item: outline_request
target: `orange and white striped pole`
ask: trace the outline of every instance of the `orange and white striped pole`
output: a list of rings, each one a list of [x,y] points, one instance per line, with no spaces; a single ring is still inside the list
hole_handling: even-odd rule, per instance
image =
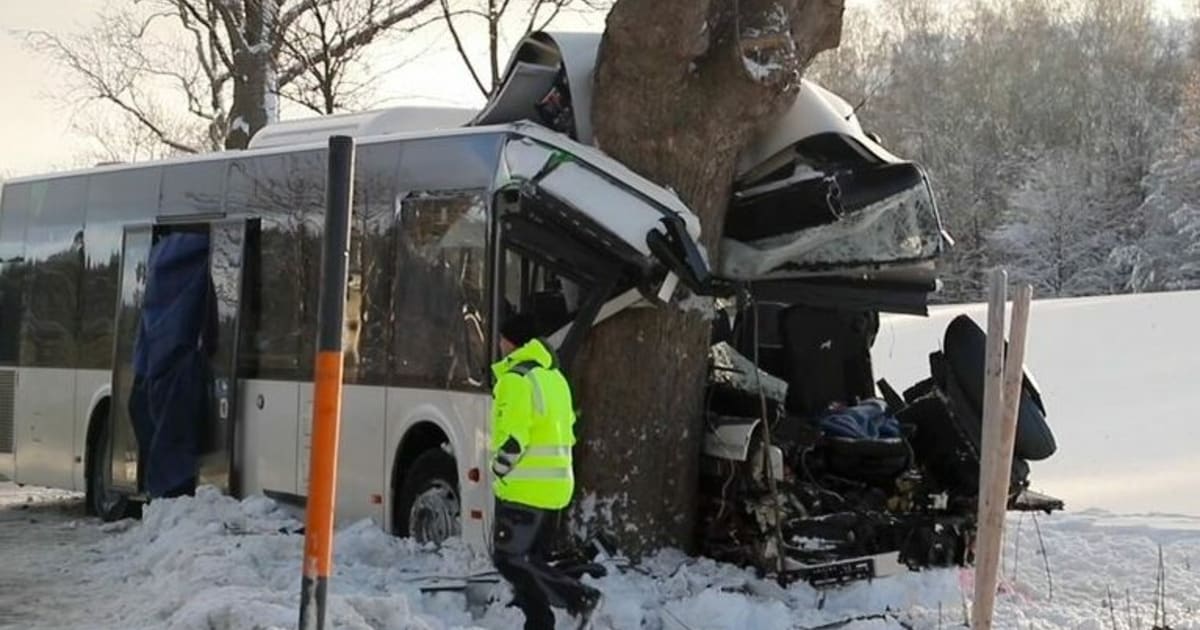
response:
[[[325,628],[327,587],[332,565],[333,530],[343,372],[342,337],[348,265],[354,158],[355,150],[353,138],[333,135],[329,140],[328,171],[326,186],[326,209],[318,319],[318,338],[314,377],[314,394],[308,491],[306,509],[306,526],[299,630],[321,630]]]

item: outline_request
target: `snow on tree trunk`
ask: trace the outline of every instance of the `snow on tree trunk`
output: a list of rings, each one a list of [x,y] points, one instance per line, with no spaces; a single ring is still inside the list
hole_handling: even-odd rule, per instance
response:
[[[754,131],[790,106],[799,88],[801,73],[818,52],[838,46],[841,30],[843,0],[619,0],[609,14],[596,68],[593,122],[599,147],[654,182],[671,187],[700,217],[709,254],[715,255],[740,150]],[[599,326],[584,349],[578,382],[582,442],[587,443],[578,466],[583,507],[604,505],[613,522],[608,524],[626,552],[636,554],[667,544],[690,549],[694,536],[709,325],[702,314],[669,309],[629,311]]]
[[[225,141],[225,149],[245,149],[251,137],[266,125],[278,119],[278,91],[273,53],[278,5],[273,1],[244,2],[244,20],[240,29],[243,41],[235,40],[233,55],[235,70],[233,74],[233,97],[230,113],[230,128]]]

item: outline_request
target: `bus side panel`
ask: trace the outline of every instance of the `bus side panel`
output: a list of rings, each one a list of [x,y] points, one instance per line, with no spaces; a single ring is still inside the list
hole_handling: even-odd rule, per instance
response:
[[[75,370],[55,368],[23,368],[19,370],[15,399],[16,480],[21,483],[73,490],[73,459],[75,424]]]
[[[485,465],[488,448],[488,414],[490,410],[490,395],[478,393],[409,388],[388,388],[387,392],[386,463],[384,474],[389,532],[394,527],[389,518],[392,513],[393,490],[389,479],[401,441],[409,429],[421,422],[434,422],[446,432],[456,461],[462,508],[462,537],[469,545],[480,551],[486,551],[486,543],[489,533],[486,526],[490,521],[492,499],[489,468]],[[466,475],[471,468],[479,468],[482,475],[479,482],[471,482]],[[473,509],[486,516],[482,519],[471,517]]]
[[[242,468],[242,493],[247,496],[264,492],[277,492],[297,496],[296,475],[296,457],[298,441],[298,419],[299,383],[294,382],[242,379],[238,400],[242,415],[238,417]]]
[[[343,389],[342,409],[340,425],[336,502],[336,520],[339,525],[369,518],[382,525],[384,521],[384,506],[381,500],[384,493],[385,440],[384,429],[386,388],[375,386],[345,385]],[[312,426],[313,398],[313,384],[304,382],[300,389],[300,442],[297,454],[297,474],[298,494],[306,496],[308,492]],[[373,496],[380,499],[380,503],[372,503]]]
[[[86,470],[85,463],[87,448],[87,437],[92,411],[103,397],[108,395],[111,372],[104,370],[77,370],[75,380],[74,425],[72,468],[73,489],[81,492],[86,489]]]

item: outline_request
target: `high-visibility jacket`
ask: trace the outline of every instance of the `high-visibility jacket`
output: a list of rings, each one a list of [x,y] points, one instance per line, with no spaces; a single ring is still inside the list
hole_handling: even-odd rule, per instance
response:
[[[522,346],[492,366],[494,375],[491,438],[492,471],[497,471],[496,460],[503,461],[508,472],[502,476],[497,473],[493,485],[495,496],[502,500],[543,509],[561,509],[569,504],[574,488],[571,448],[575,442],[573,428],[575,417],[570,387],[557,365],[553,352],[537,339]]]

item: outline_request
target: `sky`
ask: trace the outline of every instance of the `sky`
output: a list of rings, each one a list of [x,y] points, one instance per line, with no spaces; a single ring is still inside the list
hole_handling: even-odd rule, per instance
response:
[[[59,35],[82,31],[93,25],[105,2],[98,0],[0,0],[0,85],[5,86],[0,103],[0,177],[24,175],[82,165],[89,148],[87,137],[73,129],[72,120],[78,120],[79,106],[65,91],[66,76],[46,59],[27,50],[22,43],[22,31],[45,30]],[[431,28],[402,45],[380,47],[375,54],[376,69],[389,69],[376,92],[382,106],[406,103],[479,106],[483,101],[448,38],[440,37]],[[562,30],[603,30],[603,16],[564,13],[552,27]],[[1163,10],[1177,13],[1188,0],[1155,0]],[[283,118],[309,114],[284,108]],[[880,0],[849,0],[849,5],[874,3]],[[467,38],[482,46],[486,40],[479,36]],[[397,60],[418,58],[393,69]]]

